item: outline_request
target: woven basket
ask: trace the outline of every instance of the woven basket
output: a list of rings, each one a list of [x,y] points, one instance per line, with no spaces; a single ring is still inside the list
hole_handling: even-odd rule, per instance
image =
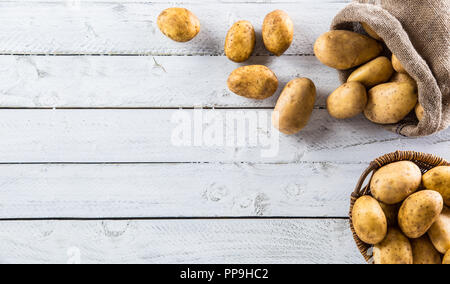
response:
[[[372,263],[372,256],[369,252],[373,246],[365,243],[356,235],[352,220],[352,213],[353,207],[357,199],[365,195],[371,195],[370,186],[370,182],[375,172],[382,167],[388,164],[401,161],[411,161],[419,166],[423,174],[432,169],[439,166],[450,166],[450,163],[444,159],[433,155],[410,151],[399,151],[394,153],[388,154],[377,159],[372,162],[362,175],[354,191],[351,196],[350,217],[350,224],[353,235],[358,248],[368,263]],[[366,180],[371,174],[370,180],[366,184]]]

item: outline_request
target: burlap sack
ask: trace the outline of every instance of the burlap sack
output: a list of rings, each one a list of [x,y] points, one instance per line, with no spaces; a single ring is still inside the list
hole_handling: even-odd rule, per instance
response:
[[[364,33],[359,22],[365,22],[371,26],[378,35],[382,37],[388,49],[394,53],[411,76],[418,82],[419,92],[419,100],[426,111],[426,118],[419,123],[416,118],[412,115],[397,125],[391,125],[386,128],[402,135],[412,137],[431,135],[449,127],[450,121],[450,88],[449,84],[450,70],[450,0],[356,0],[341,11],[333,21],[331,29],[345,29]],[[341,79],[345,83],[350,71],[340,73]]]

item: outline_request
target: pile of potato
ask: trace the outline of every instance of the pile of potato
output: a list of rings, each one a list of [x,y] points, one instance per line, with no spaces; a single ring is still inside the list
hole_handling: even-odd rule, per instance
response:
[[[345,119],[354,117],[362,113],[371,121],[378,124],[395,124],[403,120],[415,109],[418,119],[422,120],[424,116],[424,110],[418,102],[418,91],[417,84],[401,64],[394,54],[391,59],[380,55],[383,51],[382,39],[364,22],[362,25],[371,37],[345,30],[336,30],[325,33],[316,41],[314,48],[315,54],[322,63],[338,70],[349,70],[356,68],[351,74],[346,82],[329,96],[327,102],[327,108],[331,116],[338,119]]]
[[[367,244],[374,245],[373,256],[375,264],[450,264],[450,166],[443,166],[434,168],[423,175],[419,167],[412,162],[403,161],[390,164],[379,169],[374,175],[370,183],[370,191],[372,196],[367,195],[358,199],[354,205],[352,212],[353,226],[358,237]]]
[[[327,109],[331,116],[338,119],[352,118],[362,113],[371,121],[378,124],[395,124],[403,120],[414,110],[419,121],[423,120],[425,112],[418,100],[418,90],[417,83],[407,72],[394,54],[391,59],[381,55],[384,49],[381,38],[366,24],[361,23],[369,36],[345,30],[329,31],[318,38],[314,46],[315,55],[323,64],[339,70],[349,70],[356,68],[349,77],[347,82],[332,93],[327,100]],[[311,116],[316,98],[316,89],[314,83],[306,78],[298,78],[288,83],[278,101],[273,117],[273,124],[284,134],[295,134],[305,127]],[[278,79],[274,72],[265,66],[254,65],[241,67],[232,72],[228,79],[228,87],[235,94],[251,99],[263,100],[273,96],[279,87]],[[266,49],[277,56],[283,55],[293,42],[294,34],[294,24],[288,14],[277,9],[265,17],[262,29],[262,36]],[[200,31],[200,23],[197,17],[185,8],[170,8],[163,11],[158,18],[158,26],[165,35],[178,42],[186,42],[192,40]],[[253,53],[256,42],[255,28],[249,21],[238,21],[231,27],[226,36],[224,49],[227,57],[234,62],[241,63],[247,61]]]

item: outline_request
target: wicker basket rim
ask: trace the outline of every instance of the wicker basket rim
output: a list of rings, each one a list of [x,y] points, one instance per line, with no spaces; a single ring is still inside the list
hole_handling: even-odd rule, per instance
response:
[[[349,216],[350,218],[350,226],[354,239],[359,250],[369,264],[372,257],[369,253],[369,251],[372,246],[365,243],[358,237],[353,226],[352,217],[353,206],[358,198],[365,195],[370,195],[370,182],[375,172],[382,167],[389,164],[402,161],[411,161],[417,164],[421,169],[423,173],[433,168],[441,166],[450,166],[450,163],[446,160],[435,155],[412,151],[397,151],[378,158],[371,162],[369,167],[364,171],[359,180],[354,191],[351,195],[351,200]],[[372,174],[368,183],[367,186],[363,187],[367,179]]]

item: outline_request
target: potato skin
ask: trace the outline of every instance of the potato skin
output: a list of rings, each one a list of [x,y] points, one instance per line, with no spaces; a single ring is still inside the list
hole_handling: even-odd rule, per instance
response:
[[[418,239],[411,240],[411,244],[413,252],[413,256],[414,264],[419,265],[436,265],[441,264],[441,256],[439,252],[435,249],[428,236],[426,235]]]
[[[399,227],[406,236],[411,239],[416,239],[424,236],[441,214],[443,209],[443,197],[437,192],[429,190],[424,190],[409,196],[404,202],[400,209],[398,219]]]
[[[404,83],[408,83],[412,86],[414,87],[415,92],[417,92],[418,88],[417,83],[409,74],[401,73],[396,72],[391,79],[390,82]]]
[[[386,237],[388,228],[387,221],[386,217],[379,203],[373,198],[369,196],[361,196],[355,203],[352,212],[352,219],[354,228],[359,238],[364,242],[368,244],[374,245],[380,243]]]
[[[267,50],[276,55],[280,56],[285,53],[293,42],[294,34],[294,25],[292,20],[286,12],[279,10],[275,10],[267,15],[264,20],[262,31],[263,40]]]
[[[364,112],[366,118],[375,123],[380,124],[394,124],[399,122],[405,118],[415,107],[418,102],[418,95],[410,84],[406,83],[385,83],[372,88],[368,93],[368,103]]]
[[[445,255],[443,261],[443,263],[441,264],[448,265],[450,264],[450,249]]]
[[[350,82],[344,84],[336,90],[328,97],[327,102],[327,109],[330,115],[335,118],[340,119],[345,119],[354,117],[362,113],[366,106],[368,101],[366,89],[361,83],[357,82]]]
[[[330,67],[340,70],[346,70],[363,64],[377,57],[381,53],[383,49],[381,44],[372,38],[353,32],[341,30],[333,30],[335,31],[330,31],[320,36],[315,43],[314,48],[315,56],[324,64]]]
[[[163,11],[159,16],[157,22],[158,26],[162,33],[171,39],[177,42],[187,42],[191,40],[197,36],[200,31],[200,21],[193,13],[188,10],[184,8],[170,8]]]
[[[316,98],[316,88],[314,84],[310,79],[304,78],[299,78],[293,80],[286,85],[278,101],[273,114],[272,120],[275,127],[285,134],[292,135],[301,131],[307,124],[310,119],[314,106]]]
[[[396,56],[393,53],[392,58],[392,63],[394,70],[398,72],[399,73],[403,73],[407,74],[408,73]]]
[[[224,48],[226,56],[231,60],[235,62],[240,63],[245,61],[249,59],[255,47],[256,42],[256,38],[255,31],[253,26],[250,22],[246,21],[239,21],[234,24],[230,29],[226,37],[225,46]]]
[[[428,234],[434,246],[441,254],[446,254],[450,249],[450,209],[445,207],[442,213],[435,223],[432,226],[428,232]]]
[[[432,190],[439,192],[442,196],[444,200],[445,205],[450,206],[450,166],[440,166],[442,167],[437,167],[427,172],[423,177],[423,184],[427,189]]]
[[[394,227],[388,228],[388,233],[385,239],[380,243],[374,246],[374,260],[375,264],[413,264],[413,254],[411,244],[409,240],[403,234],[400,230]]]
[[[349,77],[347,82],[359,82],[368,88],[387,82],[392,76],[394,72],[391,61],[386,57],[382,56],[377,58],[362,66],[355,70]]]
[[[389,164],[379,169],[374,175],[370,184],[373,197],[379,201],[389,205],[395,205],[405,200],[409,196],[418,190],[421,184],[422,176],[420,168],[414,163],[407,161],[398,162]]]
[[[371,28],[368,24],[363,22],[364,23],[361,23],[363,27],[363,28],[369,36],[370,36],[375,39],[379,41],[383,41],[383,39]]]
[[[248,66],[241,67],[233,71],[230,75],[228,79],[228,86],[231,91],[240,96],[252,99],[265,99],[274,95],[278,88],[278,80],[276,76],[270,69],[265,66],[259,65],[254,65]]]

